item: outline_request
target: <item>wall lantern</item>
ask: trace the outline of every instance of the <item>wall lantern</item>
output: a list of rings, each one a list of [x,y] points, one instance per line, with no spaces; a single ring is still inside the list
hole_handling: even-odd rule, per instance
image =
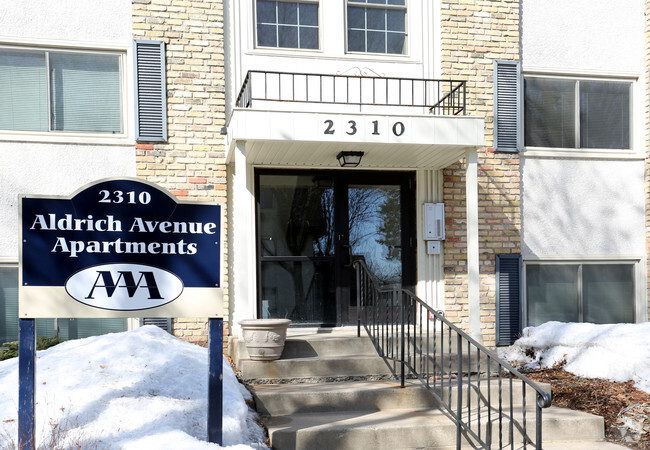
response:
[[[364,152],[345,151],[341,151],[337,156],[339,162],[341,167],[357,167],[360,163],[361,159],[364,154]]]

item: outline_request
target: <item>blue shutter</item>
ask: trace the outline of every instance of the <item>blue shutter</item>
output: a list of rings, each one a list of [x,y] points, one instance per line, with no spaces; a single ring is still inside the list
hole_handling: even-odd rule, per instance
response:
[[[514,153],[518,152],[521,147],[519,130],[521,121],[520,106],[521,93],[520,72],[520,65],[519,61],[494,61],[494,150],[500,152],[509,152]]]
[[[496,291],[497,295],[496,302],[496,335],[497,345],[511,345],[521,334],[521,292],[522,288],[521,277],[521,255],[517,254],[496,254]]]
[[[136,140],[143,142],[165,142],[167,137],[166,92],[165,59],[165,47],[163,41],[154,41],[134,40],[135,68],[135,87],[136,109],[135,113],[136,125]]]

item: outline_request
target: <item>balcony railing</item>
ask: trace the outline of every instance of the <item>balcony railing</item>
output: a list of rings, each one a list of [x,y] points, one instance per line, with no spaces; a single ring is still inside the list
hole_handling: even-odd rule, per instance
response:
[[[252,108],[254,102],[259,101],[325,104],[369,106],[417,107],[425,109],[433,115],[465,115],[466,86],[465,81],[457,80],[418,79],[371,76],[273,72],[261,71],[248,71],[236,102],[238,108]]]

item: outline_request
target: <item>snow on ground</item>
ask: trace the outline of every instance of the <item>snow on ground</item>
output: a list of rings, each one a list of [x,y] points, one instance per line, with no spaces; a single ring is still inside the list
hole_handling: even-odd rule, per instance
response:
[[[76,448],[79,443],[83,448],[116,449],[170,448],[179,449],[219,448],[216,444],[207,443],[207,392],[208,358],[207,349],[183,341],[154,326],[145,326],[132,331],[64,342],[47,350],[38,352],[36,367],[36,419],[37,447],[52,448],[55,441],[62,448]],[[265,449],[263,429],[254,422],[255,414],[244,402],[251,395],[237,380],[228,362],[224,357],[223,446],[234,449]],[[0,449],[17,448],[18,362],[16,358],[0,362]]]
[[[531,367],[549,367],[566,360],[564,369],[576,375],[588,378],[603,378],[620,382],[633,380],[638,389],[650,393],[650,323],[626,324],[604,324],[548,322],[540,326],[525,328],[521,337],[512,346],[500,349],[499,354],[510,362],[527,364]]]

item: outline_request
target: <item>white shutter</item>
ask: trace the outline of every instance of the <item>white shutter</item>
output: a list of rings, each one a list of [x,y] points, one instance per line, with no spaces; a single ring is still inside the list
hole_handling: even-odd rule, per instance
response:
[[[520,103],[521,99],[520,66],[519,61],[494,61],[494,150],[500,152],[518,152],[521,147],[520,138],[521,111]]]
[[[165,142],[167,137],[165,54],[164,41],[154,41],[134,40],[135,67],[136,127],[136,140],[147,142]]]

